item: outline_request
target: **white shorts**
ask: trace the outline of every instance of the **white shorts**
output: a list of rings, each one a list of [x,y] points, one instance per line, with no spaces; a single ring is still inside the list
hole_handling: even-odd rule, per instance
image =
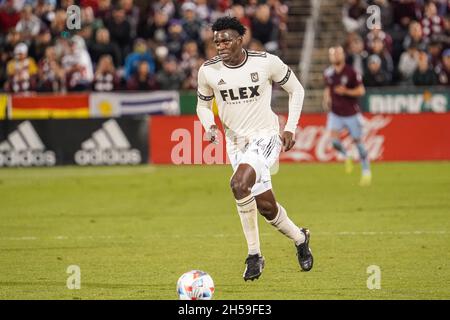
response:
[[[227,140],[227,153],[234,171],[235,172],[240,164],[245,163],[250,165],[256,171],[256,181],[251,190],[252,195],[255,196],[263,193],[272,188],[271,179],[271,169],[278,161],[282,146],[282,141],[280,135],[273,135],[273,136],[253,138],[240,149]]]

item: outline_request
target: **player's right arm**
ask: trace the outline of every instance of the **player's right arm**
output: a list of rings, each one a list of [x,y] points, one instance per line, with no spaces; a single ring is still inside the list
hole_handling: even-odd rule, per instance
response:
[[[214,95],[212,88],[208,84],[204,72],[204,65],[199,69],[198,76],[197,105],[196,109],[197,115],[204,128],[208,135],[210,142],[217,142],[217,126],[214,120],[214,114],[212,110],[212,107]]]
[[[323,97],[322,106],[325,112],[327,112],[330,110],[331,106],[331,98],[330,87],[326,86],[324,90]]]

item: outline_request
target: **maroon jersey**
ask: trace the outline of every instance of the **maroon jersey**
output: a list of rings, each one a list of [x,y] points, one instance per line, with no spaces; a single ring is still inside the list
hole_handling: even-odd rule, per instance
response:
[[[344,95],[339,95],[334,92],[334,88],[339,85],[345,86],[351,89],[355,88],[362,84],[362,79],[360,75],[349,65],[345,65],[343,69],[340,73],[336,73],[335,69],[331,66],[325,70],[324,75],[325,85],[330,89],[331,101],[331,111],[337,115],[342,116],[351,116],[361,111],[358,104],[358,98],[348,96]]]

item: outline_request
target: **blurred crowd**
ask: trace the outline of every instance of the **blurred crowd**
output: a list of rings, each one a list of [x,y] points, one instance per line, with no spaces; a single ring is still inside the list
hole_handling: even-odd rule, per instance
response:
[[[366,86],[411,85],[424,86],[439,85],[450,86],[450,0],[346,0],[343,10],[343,22],[347,32],[345,47],[348,62],[363,75],[363,80]],[[380,13],[380,19],[375,19],[370,15],[373,11],[369,7],[369,14],[367,8],[372,5],[377,5]]]
[[[248,29],[244,40],[246,48],[280,54],[285,46],[284,40],[287,29],[288,7],[280,0],[119,0],[0,0],[0,90],[13,93],[34,91],[45,92],[136,90],[173,90],[197,88],[197,72],[202,63],[217,54],[212,40],[213,34],[209,26],[220,16],[235,15]],[[72,4],[81,8],[81,29],[69,30],[67,26],[67,10]]]

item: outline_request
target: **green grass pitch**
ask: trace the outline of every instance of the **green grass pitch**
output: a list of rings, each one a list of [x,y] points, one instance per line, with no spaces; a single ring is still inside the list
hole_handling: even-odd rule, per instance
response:
[[[373,163],[373,185],[366,188],[358,187],[359,171],[346,175],[342,164],[283,164],[272,180],[278,201],[284,205],[294,223],[311,228],[311,244],[316,264],[310,273],[300,272],[293,244],[260,218],[261,247],[266,260],[266,268],[258,281],[244,283],[242,276],[246,254],[246,246],[234,201],[228,186],[231,170],[229,166],[167,166],[4,169],[0,169],[0,299],[177,299],[175,287],[178,276],[191,269],[201,269],[211,274],[216,285],[215,299],[450,299],[450,162],[420,162],[416,163]],[[68,265],[79,265],[81,272],[81,290],[69,290],[66,285]],[[369,265],[379,266],[381,273],[381,289],[368,290],[367,284]]]

